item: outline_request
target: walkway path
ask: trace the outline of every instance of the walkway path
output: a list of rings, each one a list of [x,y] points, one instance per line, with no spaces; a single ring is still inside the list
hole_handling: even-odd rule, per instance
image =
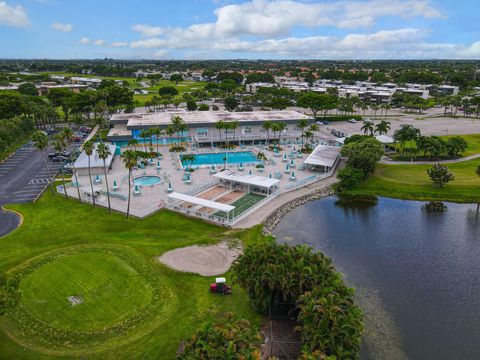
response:
[[[265,221],[269,215],[271,215],[276,209],[285,204],[305,195],[312,193],[319,189],[333,184],[337,182],[336,171],[332,176],[320,181],[315,182],[306,186],[280,195],[270,201],[234,225],[233,228],[244,229],[257,225]]]
[[[480,154],[475,154],[469,156],[456,159],[443,160],[429,161],[400,161],[386,160],[382,160],[378,163],[393,165],[426,165],[438,163],[454,163],[463,162],[471,160],[478,158],[480,158]]]

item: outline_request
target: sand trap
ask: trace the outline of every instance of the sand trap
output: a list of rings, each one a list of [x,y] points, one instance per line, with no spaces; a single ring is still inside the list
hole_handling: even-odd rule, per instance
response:
[[[196,273],[205,276],[213,276],[225,273],[230,267],[233,262],[239,255],[242,251],[238,248],[226,243],[225,241],[216,245],[208,246],[192,246],[177,249],[167,252],[158,258],[160,262],[175,270],[186,272]]]

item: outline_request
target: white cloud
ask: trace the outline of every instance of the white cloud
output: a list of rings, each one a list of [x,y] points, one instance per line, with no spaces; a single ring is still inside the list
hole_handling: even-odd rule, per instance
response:
[[[88,45],[92,42],[91,41],[89,38],[85,37],[84,37],[79,41],[81,45]]]
[[[132,26],[133,31],[141,33],[142,36],[147,37],[152,37],[159,36],[164,34],[164,29],[160,27],[151,26],[143,24],[139,24]]]
[[[8,26],[13,27],[25,27],[29,25],[29,19],[27,14],[24,9],[21,5],[13,6],[8,5],[5,1],[0,1],[0,25]]]
[[[109,46],[114,47],[124,47],[128,46],[128,42],[114,42]]]
[[[106,44],[105,40],[99,39],[97,40],[96,40],[92,43],[96,46],[104,46]]]
[[[51,27],[52,28],[58,31],[63,32],[70,32],[73,30],[73,26],[70,24],[64,24],[56,22],[52,24]]]

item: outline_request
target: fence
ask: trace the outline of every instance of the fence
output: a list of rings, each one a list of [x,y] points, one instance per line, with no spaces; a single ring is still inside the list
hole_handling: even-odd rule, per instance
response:
[[[334,172],[334,170],[330,171],[320,175],[313,175],[298,181],[292,184],[285,187],[286,190],[289,191],[297,189],[318,181],[325,179],[331,176]]]

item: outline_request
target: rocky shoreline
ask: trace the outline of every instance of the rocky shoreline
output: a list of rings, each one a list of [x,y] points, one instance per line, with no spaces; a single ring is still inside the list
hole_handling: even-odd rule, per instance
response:
[[[329,185],[317,189],[311,193],[304,195],[289,202],[281,206],[274,211],[264,222],[263,232],[268,235],[272,233],[275,228],[284,216],[291,211],[299,206],[303,205],[309,202],[333,195],[335,193],[331,186]]]

